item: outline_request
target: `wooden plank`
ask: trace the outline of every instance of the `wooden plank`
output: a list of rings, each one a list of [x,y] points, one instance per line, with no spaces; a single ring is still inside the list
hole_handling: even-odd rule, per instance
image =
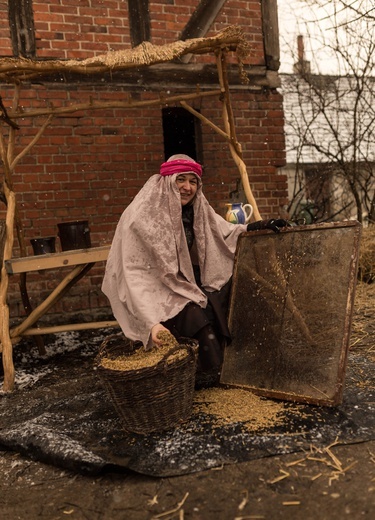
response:
[[[14,274],[49,269],[55,269],[89,263],[93,263],[101,261],[106,261],[110,250],[110,245],[104,245],[106,246],[96,247],[85,249],[74,250],[35,256],[17,258],[13,258],[5,261],[6,270],[8,274]]]
[[[81,323],[67,324],[55,326],[50,326],[35,328],[30,328],[25,330],[20,336],[35,336],[54,333],[58,333],[70,331],[76,331],[94,329],[108,328],[112,328],[119,327],[118,321],[102,321],[100,322],[89,322]]]

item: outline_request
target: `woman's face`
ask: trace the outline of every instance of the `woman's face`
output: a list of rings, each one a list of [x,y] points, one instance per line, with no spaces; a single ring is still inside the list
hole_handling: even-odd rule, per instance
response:
[[[196,194],[198,187],[198,179],[196,175],[188,173],[186,174],[179,174],[176,179],[176,183],[180,193],[181,201],[182,206],[189,204],[194,198]]]

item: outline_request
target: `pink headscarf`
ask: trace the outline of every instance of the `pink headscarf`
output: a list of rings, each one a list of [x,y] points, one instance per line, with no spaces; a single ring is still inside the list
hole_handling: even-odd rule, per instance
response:
[[[169,160],[169,161],[163,163],[160,168],[160,175],[165,176],[172,175],[178,173],[193,173],[200,177],[201,179],[202,175],[202,166],[198,163],[194,161],[180,158],[180,159]]]

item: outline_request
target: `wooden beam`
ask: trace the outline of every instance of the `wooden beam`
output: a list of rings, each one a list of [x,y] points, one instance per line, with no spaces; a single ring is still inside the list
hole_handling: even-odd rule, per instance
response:
[[[38,117],[44,115],[52,114],[57,117],[83,110],[102,110],[108,108],[118,108],[123,109],[130,108],[132,109],[147,106],[168,106],[172,103],[177,103],[183,100],[191,100],[214,96],[219,96],[221,92],[220,90],[208,90],[201,92],[198,87],[196,91],[189,94],[180,94],[173,96],[164,95],[163,93],[159,93],[159,96],[152,100],[134,101],[131,97],[126,101],[114,101],[93,103],[91,102],[68,106],[66,107],[46,108],[31,110],[27,113],[27,117]],[[20,117],[26,117],[25,112],[21,113],[16,112],[13,114],[14,118]]]
[[[144,41],[150,41],[150,37],[151,33],[150,28],[150,21],[149,0],[128,0],[128,5],[130,33],[131,39],[132,47],[135,47]]]
[[[187,39],[205,36],[211,27],[221,9],[227,0],[201,0],[182,32],[180,38],[183,41]],[[188,54],[181,57],[179,61],[183,63],[187,63],[191,60],[192,54]]]
[[[43,83],[66,83],[78,85],[88,83],[92,85],[103,85],[103,81],[109,84],[121,83],[124,88],[129,88],[133,91],[139,90],[143,92],[146,87],[149,91],[159,91],[165,88],[174,88],[185,89],[189,87],[198,85],[202,88],[208,88],[218,84],[217,70],[215,65],[205,64],[183,64],[179,62],[135,68],[130,71],[114,71],[110,74],[105,73],[96,75],[76,74],[72,74],[68,71],[44,76]],[[268,86],[267,71],[265,66],[244,65],[244,69],[249,78],[249,83],[246,87]],[[228,64],[228,76],[231,88],[244,87],[241,81],[237,64]]]
[[[182,32],[180,38],[183,41],[191,38],[204,37],[207,33],[218,14],[226,2],[226,0],[201,0]]]
[[[13,52],[13,56],[18,56],[26,58],[34,58],[36,55],[36,51],[35,32],[32,0],[12,0],[8,2],[8,8],[10,32]]]
[[[35,256],[17,258],[13,258],[5,261],[6,270],[8,274],[16,274],[47,269],[54,269],[64,267],[68,267],[102,261],[106,261],[110,250],[110,245],[105,245],[105,246],[61,252]]]
[[[262,16],[262,27],[264,43],[264,49],[266,66],[268,70],[278,71],[280,66],[279,28],[278,21],[277,0],[261,0]]]
[[[120,327],[117,321],[88,322],[73,324],[68,324],[53,326],[47,326],[35,328],[30,328],[26,330],[22,333],[22,336],[35,336],[53,333],[59,333],[69,331],[73,331],[93,329],[109,328],[116,327]]]

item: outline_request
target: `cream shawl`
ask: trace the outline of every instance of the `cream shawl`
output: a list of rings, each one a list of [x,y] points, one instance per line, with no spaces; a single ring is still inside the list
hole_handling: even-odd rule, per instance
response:
[[[176,182],[176,174],[165,177],[157,174],[151,177],[123,213],[117,226],[107,262],[102,290],[109,299],[113,313],[126,337],[132,340],[139,340],[148,348],[152,347],[150,332],[153,326],[177,315],[190,302],[194,302],[205,309],[208,299],[195,282],[191,259],[186,240],[181,215],[182,209],[179,192]],[[214,211],[203,194],[200,182],[194,202],[194,229],[197,258],[201,273],[202,286],[209,292],[221,289],[232,275],[234,255],[238,236],[246,230],[246,225],[238,225],[229,223]]]

